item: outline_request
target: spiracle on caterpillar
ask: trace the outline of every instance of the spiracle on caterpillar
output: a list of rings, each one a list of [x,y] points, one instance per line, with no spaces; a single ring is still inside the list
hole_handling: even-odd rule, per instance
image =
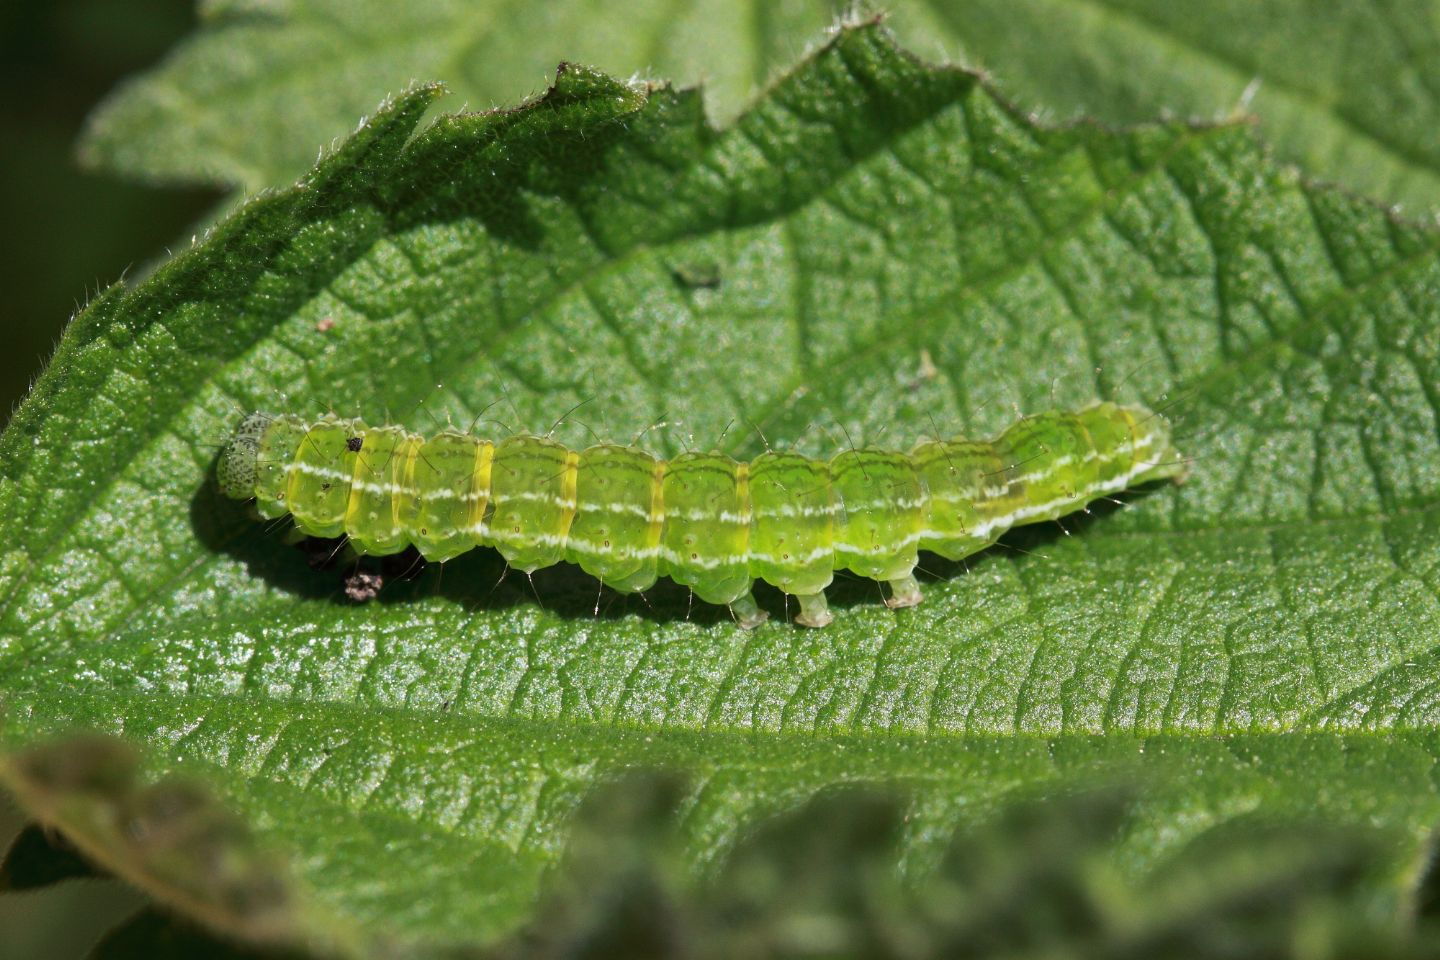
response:
[[[776,451],[742,463],[720,453],[685,453],[667,462],[632,446],[601,444],[577,452],[545,436],[518,435],[494,443],[450,428],[427,438],[396,426],[369,427],[360,420],[252,413],[241,422],[221,453],[217,469],[222,494],[254,503],[265,519],[290,515],[301,532],[316,537],[346,537],[357,553],[387,556],[413,546],[429,561],[442,562],[478,546],[494,547],[511,566],[527,573],[567,560],[619,592],[645,591],[662,575],[690,588],[701,601],[728,606],[740,626],[753,629],[767,619],[750,592],[756,578],[798,598],[797,624],[821,628],[833,620],[823,593],[838,568],[888,584],[890,608],[914,607],[923,598],[914,574],[920,549],[955,561],[988,547],[1012,526],[1057,519],[1105,496],[1152,481],[1185,479],[1189,465],[1174,448],[1167,419],[1144,406],[1099,402],[1073,412],[1053,411],[1021,418],[992,440],[925,440],[907,453],[866,448],[845,450],[827,461]]]

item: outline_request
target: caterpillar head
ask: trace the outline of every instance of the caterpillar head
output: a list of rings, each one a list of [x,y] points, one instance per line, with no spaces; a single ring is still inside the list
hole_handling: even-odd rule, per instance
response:
[[[267,428],[275,420],[271,415],[256,411],[245,418],[236,429],[222,451],[220,457],[217,474],[220,491],[226,496],[235,499],[252,499],[256,494],[258,453],[261,440]]]

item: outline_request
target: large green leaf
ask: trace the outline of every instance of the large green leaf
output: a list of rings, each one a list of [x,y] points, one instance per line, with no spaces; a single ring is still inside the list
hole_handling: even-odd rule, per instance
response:
[[[376,0],[214,0],[202,4],[203,27],[162,65],[125,88],[97,113],[83,148],[91,163],[147,178],[237,184],[251,191],[289,181],[310,165],[319,147],[344,134],[377,101],[417,77],[444,81],[475,109],[513,101],[539,88],[556,61],[569,58],[623,75],[635,72],[689,82],[704,79],[713,110],[729,118],[828,24],[841,4],[834,0],[734,3],[722,0],[630,0],[621,15],[601,0],[572,0],[518,5],[495,0],[428,0],[398,4]],[[1440,52],[1440,4],[1435,0],[1317,2],[1313,0],[1226,0],[1197,4],[1128,0],[888,0],[895,28],[917,51],[991,69],[1008,94],[1045,113],[1082,113],[1115,122],[1147,121],[1165,111],[1209,117],[1254,110],[1281,153],[1312,171],[1390,201],[1440,209],[1440,83],[1432,66]]]
[[[0,443],[0,693],[10,745],[84,726],[118,733],[148,748],[150,773],[203,776],[269,847],[291,852],[304,929],[347,932],[357,953],[392,938],[434,945],[490,937],[524,918],[577,799],[618,766],[679,766],[697,777],[684,813],[691,859],[708,863],[752,819],[842,780],[898,780],[913,793],[907,868],[923,873],[938,840],[1008,797],[1121,765],[1154,775],[1112,854],[1140,874],[1233,822],[1319,816],[1392,828],[1409,841],[1371,892],[1387,910],[1411,897],[1436,817],[1437,696],[1440,236],[1276,166],[1243,126],[1034,127],[968,73],[920,66],[868,25],[842,34],[726,130],[708,127],[697,94],[639,90],[572,67],[543,98],[515,112],[449,117],[414,135],[436,92],[424,87],[386,106],[295,188],[259,199],[134,290],[111,289],[79,316]],[[1031,529],[964,565],[935,566],[921,607],[892,613],[868,581],[837,585],[835,625],[811,632],[776,619],[751,634],[674,588],[596,604],[595,583],[567,568],[505,578],[497,556],[480,550],[358,606],[343,601],[339,581],[213,490],[214,447],[247,409],[336,410],[418,426],[481,415],[541,432],[588,399],[556,432],[571,443],[636,435],[661,454],[695,444],[752,456],[768,442],[821,454],[848,440],[906,446],[924,432],[991,433],[1021,410],[1169,393],[1195,470],[1186,486],[1150,490],[1060,529]]]

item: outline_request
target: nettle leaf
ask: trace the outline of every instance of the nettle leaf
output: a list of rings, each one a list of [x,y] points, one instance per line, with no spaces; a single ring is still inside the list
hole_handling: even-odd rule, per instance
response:
[[[299,929],[348,931],[347,952],[477,943],[523,924],[580,797],[622,767],[674,767],[693,777],[681,817],[691,866],[713,864],[755,820],[842,781],[895,782],[908,792],[904,869],[923,877],[954,832],[1009,800],[1123,768],[1151,783],[1109,848],[1118,870],[1139,877],[1237,824],[1309,819],[1387,828],[1406,840],[1366,887],[1380,910],[1399,911],[1413,894],[1440,808],[1434,773],[1440,742],[1438,630],[1440,234],[1300,177],[1268,158],[1247,126],[1035,127],[969,73],[917,64],[872,25],[844,31],[727,129],[708,125],[696,92],[647,91],[567,67],[546,96],[511,112],[446,117],[415,133],[437,90],[422,87],[387,105],[294,188],[258,199],[140,285],[109,290],[80,315],[0,442],[0,696],[11,746],[81,727],[119,734],[146,749],[149,776],[203,778],[268,848],[290,852]],[[567,567],[507,578],[496,554],[479,550],[352,605],[339,581],[214,489],[215,446],[249,409],[335,410],[424,429],[448,420],[495,432],[550,429],[571,445],[636,436],[665,456],[695,444],[751,457],[769,443],[824,455],[851,441],[905,447],[926,432],[992,434],[1022,409],[1166,396],[1195,469],[1186,486],[1148,490],[1061,529],[1028,528],[964,566],[930,563],[924,605],[893,613],[866,580],[832,589],[837,623],[820,632],[787,625],[778,593],[760,596],[776,617],[754,633],[664,585],[640,599],[597,597],[595,582]]]
[[[344,134],[374,103],[418,77],[446,81],[473,109],[514,102],[542,87],[553,64],[566,57],[622,75],[634,73],[705,83],[713,111],[730,118],[847,6],[831,0],[762,4],[739,16],[732,4],[710,0],[630,0],[622,14],[595,0],[561,0],[536,8],[487,0],[426,0],[398,5],[377,0],[212,0],[201,4],[202,27],[163,64],[124,88],[95,114],[81,151],[90,164],[144,178],[234,184],[250,191],[290,181],[310,166],[319,147]],[[1222,0],[1204,4],[1159,4],[1138,0],[1059,4],[1046,0],[888,0],[896,31],[920,53],[984,67],[1022,104],[1050,113],[1090,115],[1118,123],[1144,122],[1164,112],[1210,118],[1254,111],[1281,154],[1324,176],[1392,202],[1440,209],[1440,90],[1431,67],[1440,44],[1435,0],[1396,3]]]

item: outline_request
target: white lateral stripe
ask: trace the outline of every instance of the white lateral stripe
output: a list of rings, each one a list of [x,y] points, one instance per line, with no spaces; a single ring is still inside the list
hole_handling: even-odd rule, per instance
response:
[[[822,506],[804,506],[792,503],[782,504],[772,508],[768,507],[757,514],[762,518],[789,517],[813,517],[832,516],[838,513],[840,506],[832,501]]]
[[[576,504],[574,500],[566,498],[562,495],[543,491],[502,491],[498,494],[492,489],[491,494],[498,505],[512,501],[531,502],[538,502],[561,507],[568,510],[573,510]]]
[[[327,466],[300,461],[294,461],[288,469],[316,477],[349,483],[354,474]]]
[[[978,525],[968,535],[988,539],[998,538],[998,533],[992,535],[992,531],[1002,531],[1028,518],[1042,515],[1064,504],[1088,501],[1103,494],[1124,490],[1133,479],[1153,468],[1148,465],[1134,464],[1130,471],[1107,482],[1100,482],[1074,495],[1057,498],[1046,503],[1023,506],[1008,514],[992,518]]]
[[[844,508],[847,513],[873,510],[894,511],[923,509],[927,504],[927,499],[923,497],[914,499],[909,498],[897,500],[877,500],[851,504],[848,500],[844,504]]]
[[[726,525],[748,525],[751,520],[750,514],[739,514],[725,509],[716,514],[712,514],[702,509],[678,510],[671,510],[667,508],[664,515],[667,521],[672,519],[690,522],[716,522]]]
[[[366,482],[356,482],[352,481],[351,486],[352,491],[357,490],[367,493],[388,495],[392,497],[399,495],[410,496],[418,491],[414,488],[405,487],[397,483],[381,484]]]
[[[421,498],[426,502],[430,502],[450,500],[461,500],[471,502],[476,502],[488,496],[488,490],[472,489],[464,493],[448,487],[444,487],[424,492]],[[418,488],[415,492],[419,494]]]
[[[635,516],[646,521],[650,520],[650,512],[649,507],[634,503],[622,501],[618,501],[606,503],[598,503],[585,500],[582,495],[578,500],[577,510],[581,514],[598,513],[609,513]]]

